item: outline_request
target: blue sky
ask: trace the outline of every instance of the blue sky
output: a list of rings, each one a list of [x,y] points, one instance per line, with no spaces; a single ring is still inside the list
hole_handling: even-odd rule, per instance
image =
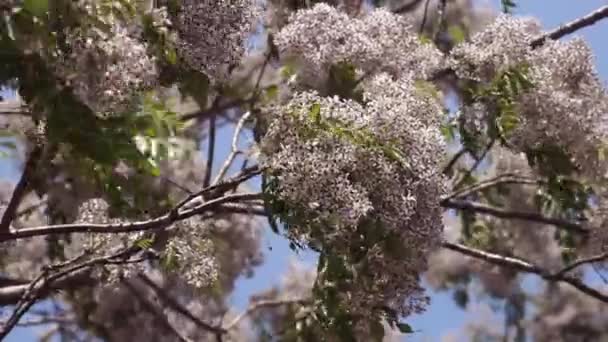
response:
[[[294,255],[288,247],[287,243],[281,238],[274,235],[268,230],[263,239],[262,245],[265,255],[265,264],[257,269],[254,277],[250,279],[239,279],[237,286],[237,290],[230,298],[231,303],[236,307],[243,308],[247,305],[249,295],[278,283],[291,258],[297,258],[303,262],[313,264],[315,259],[313,254]],[[408,337],[408,341],[440,341],[441,337],[451,332],[457,332],[470,317],[455,305],[451,293],[447,292],[431,293],[431,305],[425,313],[410,317],[406,320],[418,333]],[[608,0],[588,0],[582,1],[560,0],[516,0],[518,6],[515,11],[517,15],[530,15],[539,18],[546,29],[550,29],[587,13],[603,5],[608,4]],[[600,75],[605,83],[608,78],[608,20],[579,31],[579,35],[584,36],[595,52],[597,65]],[[219,161],[229,153],[229,141],[232,134],[232,127],[221,128],[218,134],[219,141],[217,155]],[[16,329],[6,340],[16,342],[35,340],[35,332],[30,329]],[[16,169],[14,163],[7,160],[0,163],[0,177],[14,177]],[[538,279],[530,278],[526,287],[533,288],[539,285]],[[500,0],[493,0],[488,3],[499,9]],[[252,137],[247,134],[243,134],[241,139],[246,140]],[[234,165],[239,166],[238,160]],[[254,184],[259,181],[253,180]]]

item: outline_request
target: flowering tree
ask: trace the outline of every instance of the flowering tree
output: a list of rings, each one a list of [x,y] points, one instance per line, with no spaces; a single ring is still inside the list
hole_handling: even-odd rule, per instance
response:
[[[608,16],[608,6],[546,33],[534,19],[510,16],[513,1],[503,1],[504,14],[495,14],[467,0],[388,1],[170,0],[164,1],[106,0],[0,0],[0,86],[18,93],[0,103],[3,145],[24,161],[18,182],[2,185],[0,303],[11,307],[0,332],[3,338],[17,325],[51,324],[47,339],[56,333],[68,339],[179,341],[244,341],[259,340],[314,341],[395,340],[413,330],[406,322],[411,314],[424,312],[429,302],[421,278],[437,289],[454,289],[457,301],[465,306],[471,282],[478,281],[488,295],[505,300],[506,332],[500,334],[484,326],[471,329],[474,336],[487,338],[586,341],[606,338],[608,293],[584,280],[586,266],[601,267],[608,258],[606,226],[606,156],[608,95],[596,72],[589,47],[582,39],[559,40]],[[309,249],[319,254],[315,271],[293,264],[283,283],[253,296],[249,308],[241,313],[230,307],[227,297],[235,290],[235,280],[263,262],[261,238],[267,227],[288,241],[294,251]],[[541,294],[529,299],[521,287],[522,274],[542,276],[547,285]],[[235,134],[228,143],[216,139],[220,125],[231,125]],[[229,148],[227,159],[218,161],[216,147],[224,142]],[[459,99],[457,111],[446,108],[447,93]],[[253,131],[254,141],[244,143],[239,140],[244,131]],[[527,302],[538,306],[532,317],[525,312]],[[55,302],[37,311],[37,301]],[[250,40],[263,42],[256,47],[247,47]]]

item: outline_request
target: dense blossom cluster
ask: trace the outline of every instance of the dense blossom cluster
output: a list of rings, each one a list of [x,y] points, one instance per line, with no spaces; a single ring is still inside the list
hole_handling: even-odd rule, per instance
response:
[[[598,180],[606,174],[606,168],[598,156],[605,142],[606,115],[608,111],[608,94],[597,77],[590,48],[580,39],[565,41],[548,41],[541,47],[534,49],[530,46],[531,40],[540,33],[539,25],[533,20],[500,16],[492,25],[472,38],[471,42],[458,45],[451,54],[451,65],[460,77],[486,84],[510,68],[521,68],[533,87],[514,97],[514,108],[519,122],[514,130],[507,135],[508,141],[517,151],[528,151],[556,147],[564,151],[576,166],[583,170],[584,175]],[[466,108],[462,112],[465,125],[472,128],[473,133],[480,133],[490,111],[496,110],[496,98],[484,97]]]
[[[98,114],[105,115],[132,110],[138,95],[141,91],[151,88],[156,82],[157,74],[154,58],[148,54],[146,45],[130,35],[126,27],[117,24],[111,27],[111,32],[107,33],[97,30],[73,30],[68,33],[69,50],[60,53],[55,65],[57,73],[72,87],[76,96]]]
[[[416,87],[413,78],[404,78],[397,81],[382,72],[364,83],[366,105],[334,97],[321,97],[313,92],[296,93],[288,104],[273,109],[275,118],[262,142],[264,162],[277,182],[276,196],[298,210],[305,221],[290,228],[294,237],[310,241],[318,238],[310,229],[311,225],[322,226],[324,244],[331,244],[330,251],[348,253],[348,246],[358,239],[357,229],[369,222],[375,222],[379,231],[394,235],[410,251],[406,260],[391,260],[378,246],[368,249],[368,260],[373,266],[373,292],[360,288],[347,295],[352,310],[360,312],[370,308],[370,301],[380,301],[406,315],[420,306],[418,302],[410,305],[411,296],[419,291],[415,275],[425,269],[425,255],[439,243],[442,229],[441,210],[438,204],[445,184],[440,171],[444,143],[438,129],[441,109],[438,99]]]
[[[407,19],[383,9],[377,9],[359,19],[353,18],[331,6],[321,3],[308,10],[301,10],[292,15],[288,23],[277,35],[275,41],[283,58],[295,60],[301,69],[298,81],[318,89],[326,77],[332,65],[342,62],[350,63],[365,73],[386,72],[394,76],[416,71],[419,78],[423,78],[439,66],[441,59],[441,53],[431,44],[423,44],[415,34],[411,32],[411,25]]]
[[[181,56],[192,68],[204,73],[214,80],[222,81],[226,78],[228,69],[238,64],[245,51],[245,40],[251,32],[259,11],[254,0],[222,0],[218,1],[204,0],[181,0],[180,5],[180,11],[175,23],[179,32],[179,40],[178,45]]]

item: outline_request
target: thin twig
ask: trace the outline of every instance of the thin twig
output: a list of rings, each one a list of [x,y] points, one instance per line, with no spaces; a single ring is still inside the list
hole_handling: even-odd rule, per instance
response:
[[[415,9],[423,0],[413,0],[397,8],[392,10],[393,13],[400,14],[406,13],[411,11]]]
[[[187,196],[175,206],[173,210],[176,214],[178,210],[179,210],[199,197],[203,197],[209,198],[213,198],[213,196],[208,196],[209,193],[213,192],[217,192],[221,193],[235,189],[242,183],[259,174],[263,171],[259,167],[255,166],[252,166],[241,171],[240,173],[228,180],[217,184],[211,185]]]
[[[11,316],[7,321],[0,332],[0,340],[4,339],[10,332],[24,315],[44,293],[51,289],[54,283],[64,277],[84,269],[101,264],[105,264],[118,263],[117,258],[122,258],[124,263],[128,263],[132,260],[125,260],[133,253],[133,249],[128,248],[112,255],[95,258],[52,274],[50,272],[57,269],[66,267],[75,262],[81,259],[81,255],[75,258],[61,264],[45,267],[38,277],[31,282],[24,290],[21,297],[16,306]],[[145,259],[138,259],[137,262],[143,261]]]
[[[189,319],[198,326],[203,329],[207,331],[211,332],[215,334],[223,334],[227,332],[227,330],[220,327],[216,327],[210,324],[203,321],[190,312],[189,310],[175,300],[170,296],[147,276],[144,274],[139,274],[138,278],[154,291],[155,295],[169,306],[173,310]]]
[[[6,233],[10,231],[10,224],[14,219],[18,208],[22,200],[23,196],[27,193],[29,181],[42,154],[42,147],[37,145],[32,150],[24,166],[24,169],[20,178],[14,189],[9,202],[0,221],[0,233]]]
[[[446,22],[446,14],[447,0],[439,0],[438,9],[439,24],[433,36],[433,41],[437,42],[437,37],[438,39],[439,34],[445,30]]]
[[[248,308],[234,319],[228,324],[224,328],[227,332],[237,326],[239,322],[252,313],[262,308],[267,307],[273,307],[286,305],[293,304],[303,305],[311,301],[308,299],[301,298],[299,299],[292,299],[270,300],[261,300],[250,304]]]
[[[555,40],[559,39],[567,35],[575,32],[581,29],[594,24],[601,19],[608,17],[608,4],[582,17],[565,24],[560,25],[559,27],[548,32],[532,40],[531,45],[534,49],[544,44],[546,40],[550,39]]]
[[[526,261],[520,259],[508,257],[479,250],[455,243],[445,242],[441,245],[445,248],[476,259],[482,260],[488,263],[517,270],[523,272],[536,274],[548,281],[554,281],[566,283],[574,287],[580,291],[603,302],[608,303],[608,295],[605,294],[583,283],[580,279],[562,274],[561,275],[551,274],[545,270]]]
[[[469,151],[465,148],[462,148],[453,156],[443,169],[442,172],[444,174],[448,174],[461,157]]]
[[[218,184],[223,178],[239,153],[243,153],[238,149],[238,142],[240,134],[243,128],[245,123],[251,115],[250,110],[242,116],[238,122],[233,135],[231,143],[231,150],[229,155],[222,166],[216,177],[212,183],[212,185]]]
[[[559,276],[564,275],[569,272],[583,265],[590,264],[607,260],[608,258],[608,253],[603,253],[598,255],[587,258],[585,258],[575,261],[570,264],[566,266],[556,273],[555,274],[554,276]]]
[[[441,207],[468,211],[483,214],[505,219],[516,219],[523,220],[551,225],[579,234],[588,234],[589,230],[581,224],[561,219],[547,217],[537,213],[531,212],[512,211],[490,206],[480,203],[471,201],[454,199],[445,199],[441,201]]]
[[[460,188],[469,177],[476,171],[479,166],[483,161],[494,145],[496,141],[496,139],[492,139],[486,146],[482,152],[482,153],[479,158],[477,158],[475,162],[472,166],[472,167],[468,169],[464,176],[458,181],[454,187],[456,189]]]
[[[540,180],[538,180],[521,176],[516,174],[508,173],[499,175],[490,179],[484,180],[477,183],[468,187],[455,191],[446,197],[445,199],[459,198],[463,198],[468,196],[474,193],[478,192],[500,185],[509,184],[532,185],[538,185],[544,183]]]
[[[212,114],[212,115],[209,121],[209,128],[208,145],[207,160],[205,172],[203,182],[203,187],[206,187],[210,185],[210,183],[214,159],[215,150],[216,134],[215,135],[216,127],[216,114]]]
[[[147,311],[154,315],[157,321],[165,327],[165,329],[173,333],[180,341],[185,342],[190,342],[191,340],[181,334],[168,320],[165,314],[159,310],[156,306],[147,299],[128,281],[124,279],[123,284],[131,293],[142,305],[145,309]]]
[[[423,17],[419,28],[419,34],[422,34],[424,31],[424,27],[426,24],[428,12],[428,8],[429,6],[430,0],[426,0],[423,13]]]

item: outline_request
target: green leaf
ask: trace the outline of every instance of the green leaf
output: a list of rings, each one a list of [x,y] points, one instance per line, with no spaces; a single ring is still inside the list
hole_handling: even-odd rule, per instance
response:
[[[272,85],[265,88],[265,96],[266,100],[273,100],[277,98],[279,91],[279,89],[277,85]]]
[[[46,14],[49,8],[49,5],[48,0],[24,0],[23,4],[23,8],[35,16],[42,16]]]
[[[404,334],[410,334],[414,332],[412,328],[409,324],[405,323],[397,323],[396,325],[400,332]]]
[[[321,121],[321,105],[317,103],[316,103],[312,105],[310,110],[309,113],[309,117],[313,123],[319,124]]]
[[[508,14],[512,13],[512,10],[517,6],[515,2],[511,0],[501,0],[502,8],[503,12]]]
[[[12,150],[16,150],[17,148],[17,146],[15,142],[13,141],[0,141],[0,147],[6,148]]]
[[[465,41],[466,40],[466,36],[465,32],[461,26],[457,25],[453,25],[448,28],[448,33],[452,39],[455,45]]]
[[[133,244],[136,246],[140,248],[145,250],[151,248],[153,244],[154,240],[155,239],[149,238],[143,238],[138,240]]]

